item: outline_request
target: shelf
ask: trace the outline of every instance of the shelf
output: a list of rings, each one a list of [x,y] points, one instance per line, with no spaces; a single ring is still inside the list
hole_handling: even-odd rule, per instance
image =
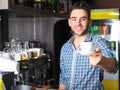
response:
[[[21,5],[14,4],[9,2],[9,0],[3,0],[0,4],[0,10],[5,12],[8,13],[9,16],[16,17],[57,17],[66,18],[69,16],[66,14],[54,13],[50,11],[41,11],[41,10],[30,7],[25,6]]]

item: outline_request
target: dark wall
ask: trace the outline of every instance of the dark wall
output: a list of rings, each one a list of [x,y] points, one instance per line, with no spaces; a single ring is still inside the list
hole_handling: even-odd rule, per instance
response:
[[[68,20],[66,19],[62,19],[64,20],[60,20],[55,23],[54,28],[54,54],[55,58],[54,56],[55,60],[55,71],[56,83],[58,83],[59,79],[59,75],[60,69],[59,65],[60,61],[60,51],[63,44],[69,39],[71,35],[70,31],[70,27],[68,25]]]
[[[81,1],[85,1],[91,5],[92,5],[92,0],[72,0],[72,4],[74,4],[76,2]]]
[[[95,9],[100,8],[120,8],[120,0],[93,0],[92,2],[94,3],[92,4],[94,8],[97,8]]]
[[[97,9],[100,8],[120,8],[120,0],[81,0],[83,1],[85,1],[89,3],[92,7]],[[80,1],[80,0],[72,0],[72,4],[73,4],[78,1]]]

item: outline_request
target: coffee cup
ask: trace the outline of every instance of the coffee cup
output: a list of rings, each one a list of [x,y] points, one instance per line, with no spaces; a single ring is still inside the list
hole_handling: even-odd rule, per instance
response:
[[[88,55],[90,52],[94,52],[95,50],[95,44],[92,42],[81,42],[80,44],[80,48],[79,52],[84,55]]]

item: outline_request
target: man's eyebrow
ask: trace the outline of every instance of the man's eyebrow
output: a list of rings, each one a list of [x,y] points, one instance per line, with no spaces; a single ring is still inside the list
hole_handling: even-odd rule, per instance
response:
[[[87,19],[89,17],[83,16],[79,18],[86,18]],[[78,18],[76,17],[72,16],[74,17],[69,17],[72,18]]]
[[[72,18],[78,18],[76,17],[72,16],[74,17],[69,17]]]
[[[84,17],[80,17],[83,18],[89,18],[85,16],[82,16]]]

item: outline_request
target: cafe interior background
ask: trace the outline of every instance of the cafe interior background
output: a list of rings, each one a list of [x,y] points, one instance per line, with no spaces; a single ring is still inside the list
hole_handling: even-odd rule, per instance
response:
[[[67,21],[69,10],[72,4],[80,0],[46,0],[47,3],[44,2],[44,3],[40,0],[1,0],[0,7],[0,74],[2,74],[5,85],[7,90],[11,90],[11,86],[20,85],[18,84],[25,85],[29,85],[42,88],[44,86],[48,86],[51,88],[58,89],[59,73],[60,72],[59,65],[59,58],[61,46],[69,39],[71,35],[69,26],[68,25]],[[91,25],[90,30],[93,34],[99,35],[106,39],[110,41],[110,46],[113,51],[116,58],[119,62],[120,56],[119,58],[120,44],[120,35],[119,37],[120,31],[120,9],[119,11],[120,5],[120,1],[118,0],[84,0],[89,3],[92,8],[91,13],[91,18],[93,21],[92,27]],[[107,73],[105,73],[103,83],[105,87],[105,90],[119,90],[119,70],[115,75],[111,75]]]

